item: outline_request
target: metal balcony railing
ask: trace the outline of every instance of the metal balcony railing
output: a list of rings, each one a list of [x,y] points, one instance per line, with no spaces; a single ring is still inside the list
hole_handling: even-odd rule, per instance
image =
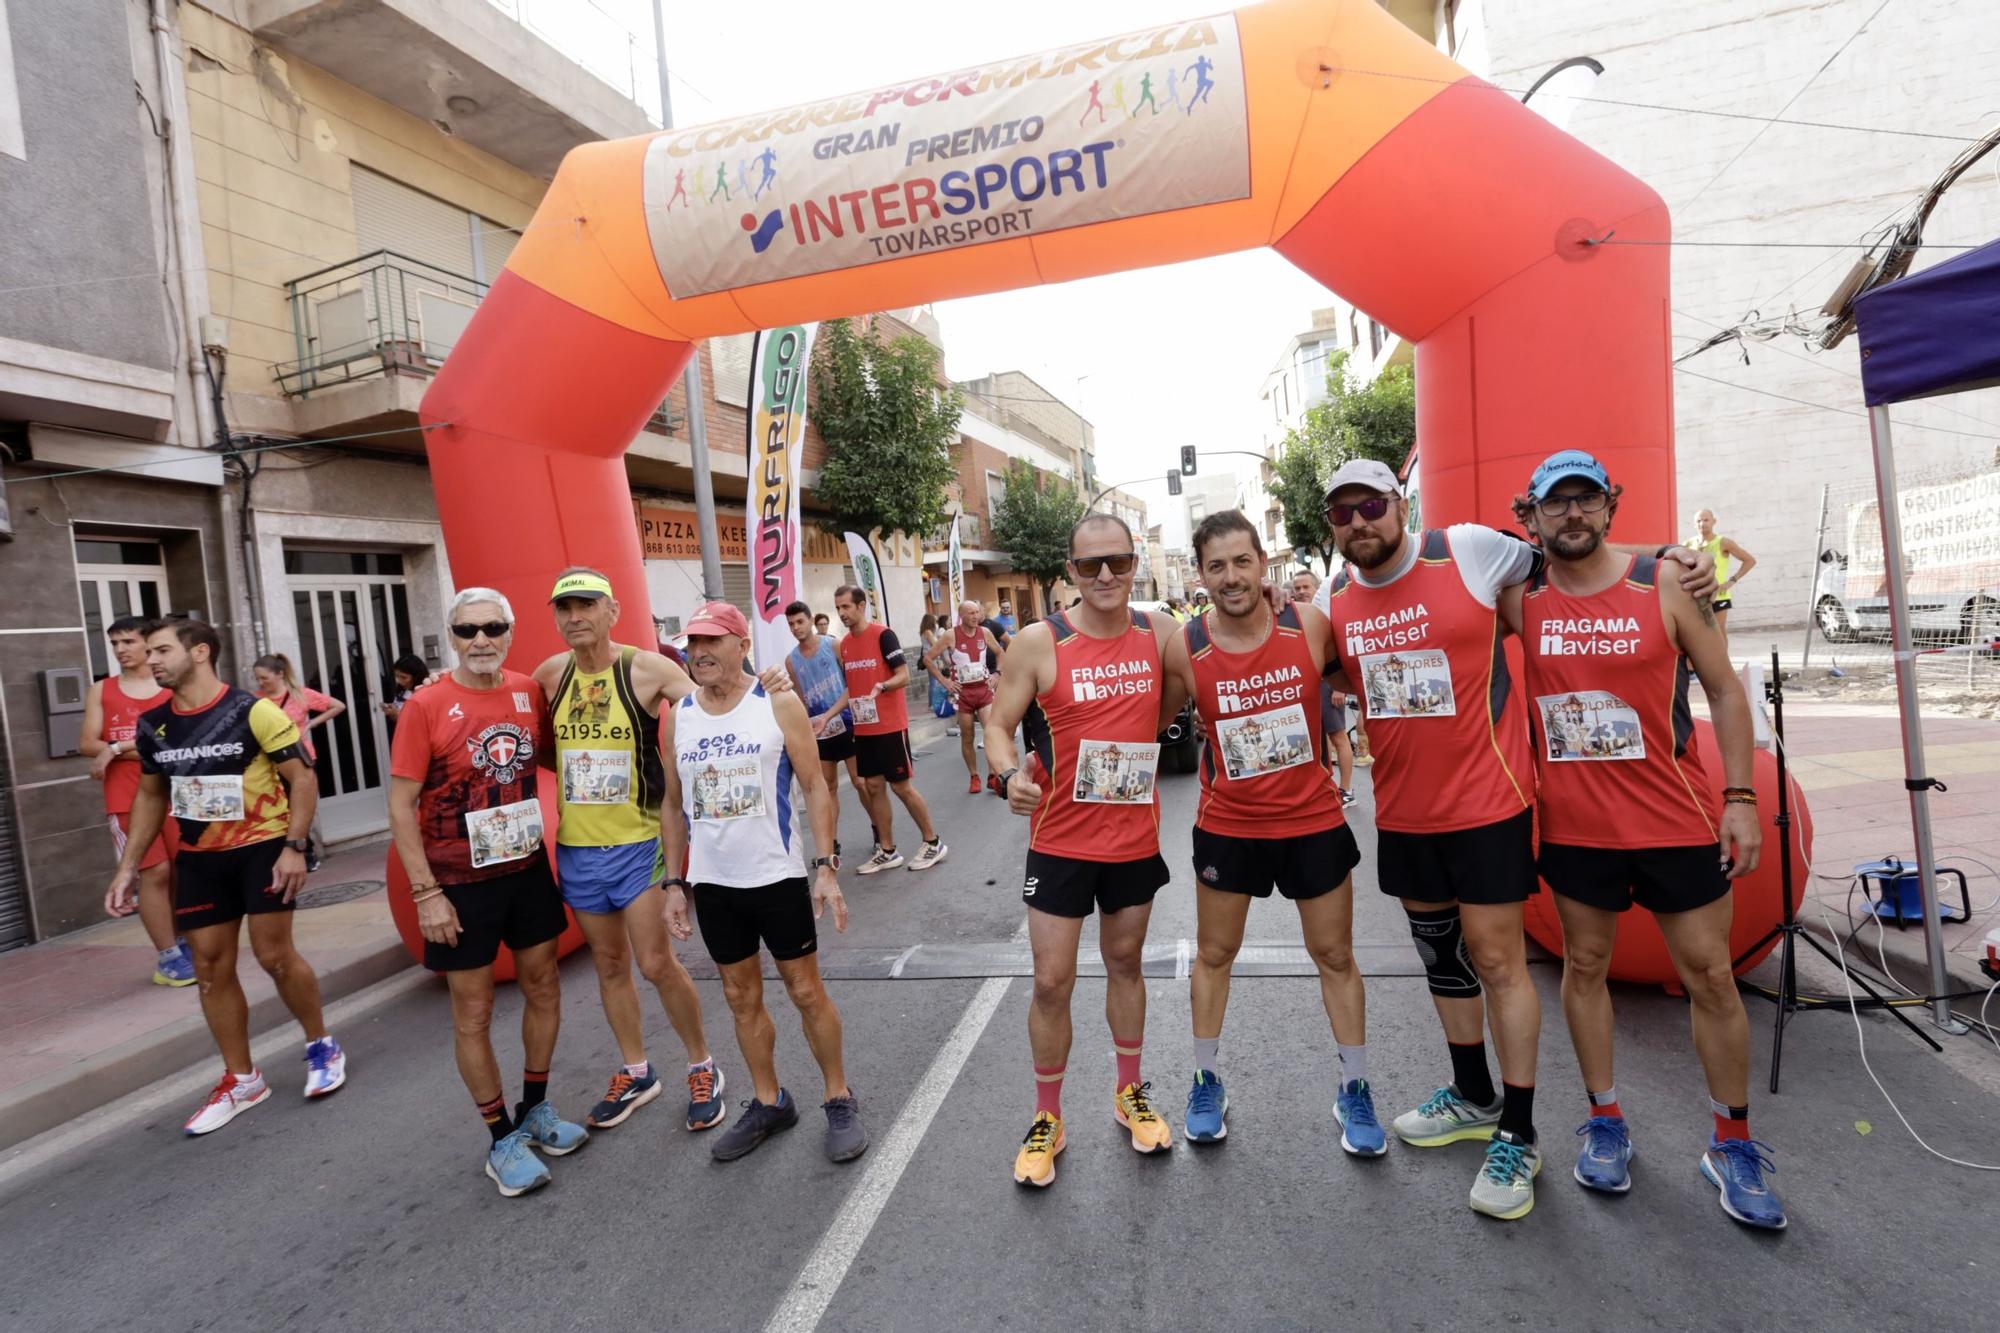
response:
[[[384,249],[301,276],[286,283],[298,357],[273,368],[283,394],[303,398],[318,390],[386,375],[431,375],[441,366],[469,323],[490,284]],[[663,400],[647,424],[671,433],[685,420]]]
[[[983,522],[981,514],[962,513],[954,518],[959,527],[959,538],[962,551],[982,548]],[[925,536],[924,547],[927,551],[948,550],[951,521],[946,521]]]

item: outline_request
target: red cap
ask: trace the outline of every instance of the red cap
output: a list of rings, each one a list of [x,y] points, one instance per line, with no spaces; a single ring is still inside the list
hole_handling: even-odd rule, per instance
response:
[[[751,635],[747,620],[741,610],[727,602],[716,601],[704,604],[683,627],[683,633],[688,636],[710,636],[733,635],[748,641]]]

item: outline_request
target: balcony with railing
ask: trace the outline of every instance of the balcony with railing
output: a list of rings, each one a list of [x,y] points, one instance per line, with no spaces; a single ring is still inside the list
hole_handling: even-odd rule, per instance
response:
[[[384,248],[310,273],[285,284],[298,357],[273,368],[283,394],[300,399],[347,384],[390,376],[430,376],[436,372],[464,332],[490,285]],[[664,400],[647,425],[670,433],[683,423]]]

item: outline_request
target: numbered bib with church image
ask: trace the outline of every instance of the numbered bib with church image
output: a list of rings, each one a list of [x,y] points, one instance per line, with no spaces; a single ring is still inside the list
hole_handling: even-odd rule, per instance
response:
[[[1456,710],[1449,659],[1442,651],[1418,649],[1361,655],[1360,660],[1365,711],[1370,718],[1428,718],[1456,716]]]
[[[625,803],[630,798],[632,778],[632,752],[628,750],[577,749],[562,751],[562,798],[565,804],[586,805],[613,805]]]
[[[1217,720],[1215,727],[1226,775],[1232,780],[1249,780],[1315,761],[1314,745],[1302,706],[1295,703],[1270,711]]]
[[[1548,760],[1555,762],[1619,760],[1643,760],[1646,756],[1644,735],[1637,710],[1612,692],[1592,690],[1536,698]]]
[[[529,799],[481,810],[467,810],[464,815],[470,852],[470,864],[475,869],[529,858],[542,846],[544,830],[541,806],[537,800]]]
[[[691,786],[691,819],[696,822],[762,817],[765,813],[761,760],[755,756],[730,760],[710,762],[694,775]]]
[[[1144,804],[1153,801],[1160,748],[1157,742],[1138,743],[1082,739],[1079,744],[1073,799],[1077,803]]]

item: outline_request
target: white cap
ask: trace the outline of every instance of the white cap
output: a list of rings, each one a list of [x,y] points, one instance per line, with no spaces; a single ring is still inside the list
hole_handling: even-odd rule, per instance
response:
[[[1370,459],[1351,459],[1340,467],[1327,484],[1326,495],[1330,497],[1341,488],[1359,486],[1384,494],[1401,497],[1403,492],[1394,472],[1382,462]]]

